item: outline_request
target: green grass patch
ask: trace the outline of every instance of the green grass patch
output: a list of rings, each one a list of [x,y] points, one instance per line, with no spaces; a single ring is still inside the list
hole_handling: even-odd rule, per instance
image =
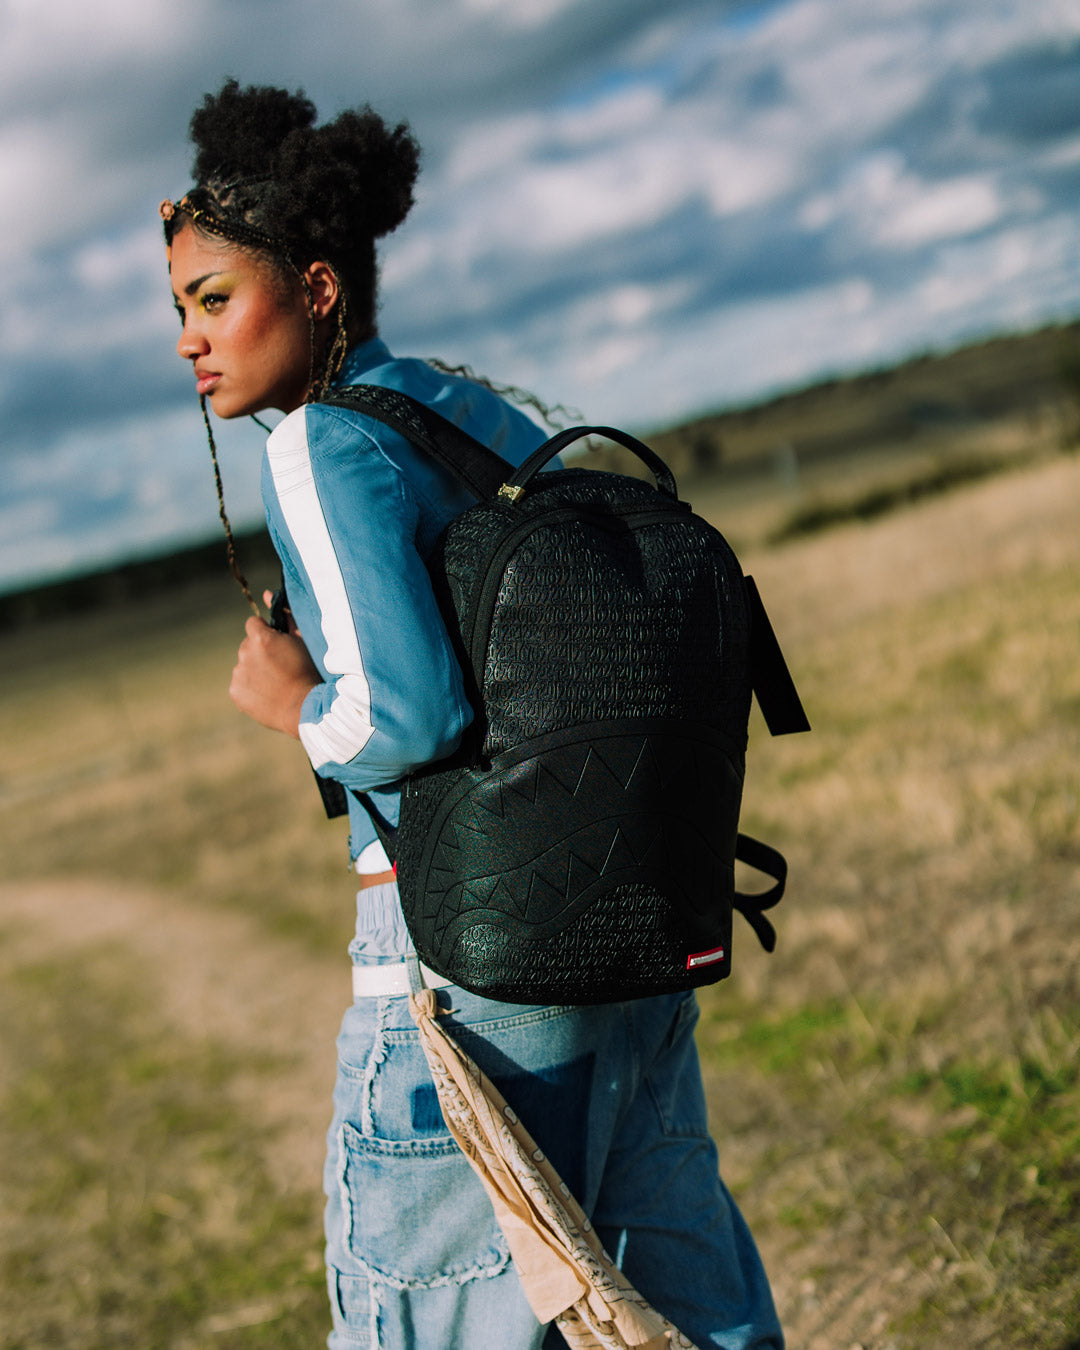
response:
[[[4,1029],[0,1152],[5,1160],[3,1219],[7,1232],[0,1265],[0,1345],[5,1350],[114,1350],[118,1347],[309,1347],[321,1343],[326,1331],[319,1216],[311,1195],[285,1194],[275,1186],[262,1160],[266,1134],[231,1099],[230,1084],[246,1075],[275,1073],[272,1057],[258,1064],[242,1063],[213,1043],[187,1043],[156,1018],[151,990],[135,982],[114,954],[91,950],[78,960],[51,960],[8,971],[0,985],[0,1024]]]
[[[805,1067],[815,1055],[826,1053],[832,1056],[849,1053],[861,1030],[850,1009],[835,999],[819,1005],[811,1004],[769,1016],[754,1015],[746,1006],[734,1001],[728,1006],[714,996],[703,1013],[698,1035],[699,1044],[715,1070],[726,1070],[747,1067],[764,1074],[788,1073],[800,1067]]]
[[[931,1093],[946,1112],[958,1112],[961,1122],[948,1130],[947,1139],[961,1144],[988,1133],[1024,1165],[1035,1168],[1043,1184],[1061,1184],[1067,1204],[1076,1204],[1080,1216],[1080,1028],[1046,1012],[1031,1022],[1024,1043],[1003,1054],[972,1059],[960,1059],[943,1067],[939,1075],[915,1081],[912,1086]]]
[[[915,1075],[908,1085],[947,1127],[925,1141],[923,1156],[933,1178],[957,1177],[963,1189],[949,1188],[936,1179],[927,1207],[939,1248],[945,1234],[954,1278],[942,1283],[924,1309],[905,1318],[904,1325],[917,1338],[946,1317],[979,1310],[998,1327],[1002,1344],[1064,1346],[1080,1332],[1080,1290],[1076,1267],[1076,1234],[1080,1229],[1080,1067],[1077,1030],[1050,1016],[1035,1021],[1041,1032],[1038,1045],[1027,1043],[998,1055],[950,1062],[937,1076]]]
[[[769,1214],[769,1222],[807,1242],[820,1233],[835,1233],[839,1261],[845,1250],[842,1236],[856,1213],[924,1294],[892,1327],[898,1347],[943,1346],[943,1329],[960,1316],[971,1325],[970,1345],[1063,1346],[1080,1330],[1080,1289],[1075,1258],[1080,1219],[1080,1023],[1048,1009],[1017,1021],[1014,1035],[996,1040],[981,1007],[966,1007],[963,992],[936,986],[913,1000],[892,996],[829,999],[765,1011],[722,987],[703,992],[700,1042],[706,1076],[725,1122],[721,1138],[750,1140],[765,1128],[770,1144],[754,1150],[753,1168],[740,1178],[740,1188]],[[970,1047],[938,1061],[938,1047]],[[769,1115],[783,1119],[786,1129],[768,1129]]]

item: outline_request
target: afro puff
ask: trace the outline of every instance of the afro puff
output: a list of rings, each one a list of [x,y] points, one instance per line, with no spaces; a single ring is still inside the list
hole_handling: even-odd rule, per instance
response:
[[[264,235],[295,267],[319,259],[329,262],[339,274],[355,312],[373,314],[375,277],[374,241],[393,231],[408,216],[421,152],[406,123],[391,127],[368,106],[342,112],[334,121],[316,127],[316,108],[304,95],[269,86],[242,87],[230,78],[217,94],[207,94],[191,118],[190,137],[195,147],[193,173],[199,187],[209,192],[223,223],[233,220]]]

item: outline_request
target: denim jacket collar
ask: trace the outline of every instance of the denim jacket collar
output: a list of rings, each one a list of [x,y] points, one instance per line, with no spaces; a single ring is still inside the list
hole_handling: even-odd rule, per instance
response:
[[[362,376],[367,372],[392,360],[392,355],[383,340],[376,335],[353,347],[347,352],[334,384],[340,386],[346,386],[362,382]]]

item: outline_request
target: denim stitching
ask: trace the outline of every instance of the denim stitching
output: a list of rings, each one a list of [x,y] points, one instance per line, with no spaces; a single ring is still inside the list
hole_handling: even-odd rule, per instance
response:
[[[459,1027],[454,1021],[452,1014],[446,1018],[446,1026],[452,1031],[460,1030],[486,1037],[502,1032],[526,1027],[579,1012],[578,1008],[560,1005],[535,1009],[527,1013],[490,1019],[470,1020]],[[418,1039],[419,1033],[415,1026],[405,1026],[385,1030],[384,1034],[387,1042],[391,1044],[401,1042],[408,1043]]]
[[[353,1233],[353,1214],[351,1198],[347,1183],[347,1174],[348,1162],[345,1147],[345,1127],[344,1121],[337,1131],[337,1180],[342,1211],[342,1232],[344,1249],[351,1250]]]
[[[371,1334],[371,1344],[372,1350],[380,1350],[384,1345],[382,1334],[382,1308],[378,1289],[373,1283],[369,1282],[369,1299]]]
[[[372,1102],[374,1082],[379,1066],[385,1061],[388,1051],[387,1039],[388,1033],[386,1025],[390,1011],[389,999],[381,996],[377,1001],[376,1011],[377,1021],[372,1041],[372,1049],[367,1061],[361,1086],[360,1117],[361,1133],[367,1136],[374,1136],[375,1132]]]
[[[509,1253],[502,1255],[498,1263],[487,1265],[477,1265],[459,1272],[440,1274],[426,1279],[421,1277],[406,1279],[388,1274],[369,1264],[360,1257],[355,1258],[368,1274],[373,1290],[379,1285],[403,1292],[444,1287],[459,1287],[478,1279],[495,1278],[504,1272],[510,1263]]]

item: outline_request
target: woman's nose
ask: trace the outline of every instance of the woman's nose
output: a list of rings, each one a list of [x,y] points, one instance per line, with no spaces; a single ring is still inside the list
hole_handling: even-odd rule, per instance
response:
[[[185,323],[176,348],[179,355],[186,359],[194,359],[206,353],[209,349],[205,338],[189,324]]]

